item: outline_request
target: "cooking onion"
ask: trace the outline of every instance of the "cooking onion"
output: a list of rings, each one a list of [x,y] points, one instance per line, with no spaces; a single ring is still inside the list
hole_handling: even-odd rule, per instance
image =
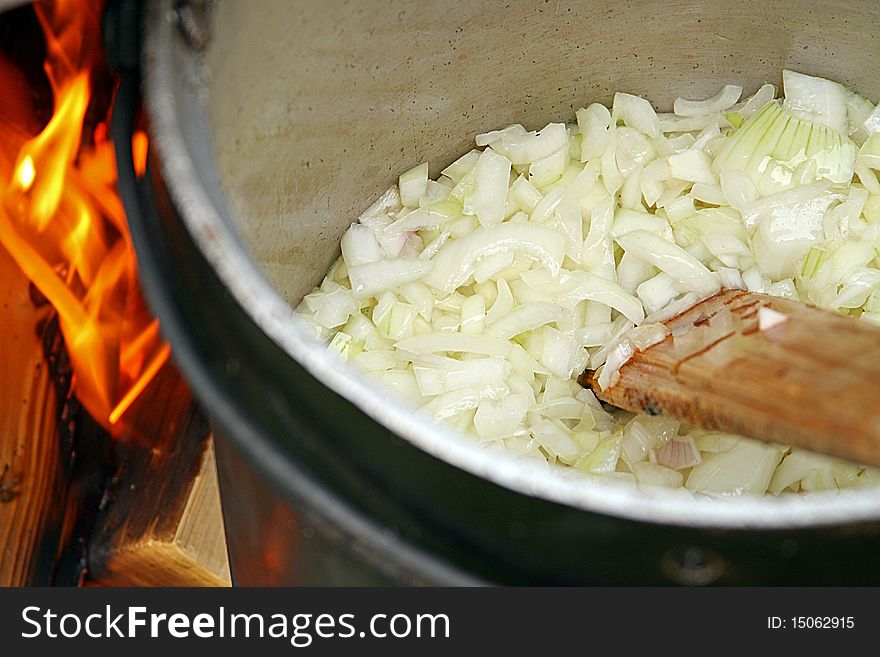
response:
[[[769,83],[741,102],[742,88],[728,84],[708,100],[676,99],[673,113],[657,113],[648,100],[629,93],[616,93],[611,109],[595,103],[576,112],[576,124],[551,123],[537,131],[516,125],[476,135],[476,147],[430,178],[426,161],[408,170],[342,235],[341,255],[319,287],[304,297],[298,309],[304,327],[334,353],[406,403],[492,447],[529,459],[648,486],[681,487],[704,495],[775,494],[873,484],[880,473],[858,465],[730,435],[702,432],[661,416],[635,415],[605,407],[574,379],[587,367],[596,370],[600,387],[612,386],[628,358],[667,337],[664,322],[723,287],[766,292],[880,323],[880,180],[880,108],[835,82],[785,70],[783,99]],[[785,330],[786,315],[761,307],[758,317],[761,330]],[[713,318],[702,330],[713,334],[733,331],[730,313]],[[676,347],[688,351],[687,337],[673,334]]]

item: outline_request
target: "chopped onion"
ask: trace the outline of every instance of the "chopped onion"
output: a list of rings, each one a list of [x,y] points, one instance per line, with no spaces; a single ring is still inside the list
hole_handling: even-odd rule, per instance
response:
[[[763,84],[758,91],[745,102],[742,107],[737,110],[743,120],[747,120],[769,102],[776,97],[776,89],[774,85],[770,84]]]
[[[669,113],[663,113],[658,115],[659,119],[659,126],[662,133],[684,133],[702,130],[714,124],[718,124],[718,117],[710,115],[691,117],[684,117]],[[694,140],[693,136],[687,135],[690,139],[690,144]]]
[[[704,116],[719,113],[733,106],[739,99],[742,93],[742,87],[735,85],[725,85],[715,96],[701,101],[688,100],[683,98],[676,98],[673,107],[675,114],[684,117]]]
[[[386,215],[390,212],[400,209],[401,205],[401,200],[398,186],[394,185],[385,192],[359,216],[357,223],[367,225],[372,218]]]
[[[561,318],[564,312],[564,308],[549,302],[533,302],[524,304],[513,311],[493,322],[487,329],[487,334],[506,339],[510,339],[522,333],[532,330],[549,323],[555,322]]]
[[[402,285],[419,279],[432,270],[434,266],[432,262],[419,259],[405,258],[387,259],[351,267],[349,269],[349,277],[353,293],[359,298],[373,297],[382,292],[400,287]]]
[[[745,290],[745,284],[739,270],[731,267],[719,267],[717,271],[720,277],[722,288],[727,289],[734,289]]]
[[[398,186],[402,203],[406,206],[413,207],[418,207],[420,199],[426,191],[428,179],[428,163],[426,162],[411,169],[400,176]]]
[[[688,292],[662,309],[650,314],[644,318],[645,323],[663,323],[681,314],[695,305],[705,298],[711,295],[702,296],[695,292]]]
[[[639,131],[652,138],[658,137],[660,133],[659,119],[650,102],[641,97],[626,93],[617,92],[614,97],[612,114],[613,118],[623,120],[626,125]]]
[[[703,460],[693,437],[689,436],[674,437],[656,451],[657,464],[676,470],[687,469],[699,464]]]
[[[786,71],[784,100],[767,84],[742,102],[740,87],[728,84],[715,97],[700,101],[676,99],[675,114],[657,114],[648,101],[632,94],[616,93],[612,110],[597,103],[576,111],[577,127],[552,122],[538,132],[516,125],[476,136],[477,146],[430,179],[426,162],[406,172],[343,234],[339,256],[319,287],[304,297],[297,311],[302,328],[381,387],[454,430],[474,435],[485,445],[549,467],[551,463],[644,486],[685,487],[704,495],[774,494],[880,484],[880,471],[795,450],[759,443],[738,436],[700,431],[662,416],[634,415],[603,405],[574,379],[589,366],[604,389],[615,384],[628,359],[668,338],[665,323],[724,286],[803,301],[880,324],[880,180],[880,108],[834,82]],[[673,349],[684,354],[736,329],[733,313],[725,310],[694,329],[672,334]],[[787,315],[763,306],[757,313],[759,330],[783,331]]]
[[[554,276],[559,272],[565,249],[565,238],[561,234],[550,229],[535,225],[505,223],[489,228],[478,229],[462,238],[446,244],[433,259],[434,269],[425,279],[428,284],[443,292],[450,292],[471,278],[479,258],[510,250],[520,251],[539,259]]]
[[[342,256],[348,268],[377,261],[382,257],[379,245],[374,230],[364,225],[355,223],[351,226],[342,237],[341,244]]]
[[[577,111],[577,121],[582,140],[581,161],[585,162],[599,157],[606,151],[609,140],[609,131],[612,124],[611,114],[606,107],[598,103],[594,103],[586,108]]]
[[[733,447],[726,451],[706,454],[701,463],[693,467],[686,481],[686,487],[694,492],[721,495],[761,494],[767,491],[774,472],[784,453],[784,449],[775,445],[765,444],[750,440],[740,439]]]
[[[503,383],[510,367],[507,362],[499,358],[480,358],[475,360],[461,361],[455,361],[451,364],[444,367],[413,366],[413,372],[422,395],[428,397],[459,389]]]
[[[474,190],[463,198],[465,214],[475,214],[482,226],[493,226],[501,222],[505,215],[505,210],[511,164],[507,158],[494,152],[491,148],[486,148],[481,154],[474,170]]]
[[[783,83],[786,108],[796,116],[830,128],[838,133],[847,134],[847,101],[844,87],[838,83],[822,78],[806,75],[788,70],[783,70]]]
[[[531,434],[540,445],[543,448],[551,455],[559,458],[564,461],[572,461],[578,456],[578,449],[576,444],[566,431],[551,420],[542,420],[531,427]]]
[[[644,230],[637,230],[621,236],[617,240],[623,249],[648,262],[669,275],[688,288],[704,295],[713,294],[720,289],[718,278],[701,263],[677,245]]]
[[[679,488],[682,484],[683,479],[682,474],[674,470],[655,463],[643,462],[645,463],[636,463],[631,467],[637,483],[641,486],[660,486],[674,488]]]
[[[670,156],[667,160],[671,177],[692,182],[713,185],[718,183],[712,170],[712,160],[704,151],[693,148]]]
[[[631,468],[637,463],[648,459],[648,453],[658,445],[658,437],[651,432],[640,422],[640,418],[636,417],[627,424],[624,430],[621,442],[621,455],[629,466]]]
[[[481,400],[477,408],[473,421],[476,432],[483,440],[493,440],[502,439],[514,435],[521,426],[529,407],[532,402],[526,394],[514,394],[505,396],[498,400],[488,399]]]
[[[420,354],[442,352],[466,352],[482,354],[501,358],[506,356],[510,350],[510,343],[505,340],[491,337],[469,335],[461,333],[436,333],[409,338],[398,342],[396,346],[398,350]]]

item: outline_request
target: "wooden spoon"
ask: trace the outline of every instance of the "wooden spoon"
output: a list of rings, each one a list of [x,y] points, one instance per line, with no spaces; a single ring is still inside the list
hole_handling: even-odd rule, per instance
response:
[[[702,428],[718,430],[791,445],[880,467],[880,328],[793,301],[743,291],[723,291],[664,323],[671,332],[663,341],[636,354],[619,369],[619,380],[602,391],[590,369],[579,378],[580,383],[593,389],[599,399],[627,410],[667,415]]]

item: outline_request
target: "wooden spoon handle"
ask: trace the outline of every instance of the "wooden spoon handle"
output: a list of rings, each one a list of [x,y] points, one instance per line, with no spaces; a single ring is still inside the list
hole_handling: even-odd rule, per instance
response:
[[[620,369],[617,383],[601,391],[592,372],[585,372],[580,383],[590,386],[601,400],[632,411],[664,414],[703,428],[735,433],[767,441],[787,444],[880,467],[880,328],[789,300],[739,291],[724,291],[665,323],[672,333],[661,342],[637,354]],[[759,327],[759,315],[766,316],[765,307],[785,314],[786,320],[762,331]]]

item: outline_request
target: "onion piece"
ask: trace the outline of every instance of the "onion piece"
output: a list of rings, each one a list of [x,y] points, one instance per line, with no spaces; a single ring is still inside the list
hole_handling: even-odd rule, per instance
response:
[[[783,70],[784,106],[797,117],[830,128],[840,134],[846,135],[848,131],[846,94],[843,86],[833,81],[788,70]]]
[[[569,379],[577,368],[579,353],[583,353],[583,348],[571,337],[555,329],[545,326],[540,330],[543,340],[539,361],[542,366],[552,374],[562,379]]]
[[[474,187],[472,192],[463,196],[464,214],[475,214],[482,226],[492,226],[498,224],[504,219],[511,164],[507,158],[498,154],[490,148],[486,148],[482,153],[473,171],[474,179]]]
[[[438,395],[422,406],[419,410],[440,421],[449,420],[462,413],[476,408],[483,399],[500,399],[510,391],[503,385],[489,385],[473,388],[465,388],[451,391]]]
[[[435,367],[421,366],[414,366],[413,371],[422,396],[429,397],[459,389],[476,387],[503,383],[510,369],[510,364],[499,358],[480,358],[466,361],[454,361],[449,365]]]
[[[742,107],[737,110],[743,121],[748,119],[772,100],[776,97],[776,87],[772,84],[763,84],[750,98],[746,100]]]
[[[718,183],[712,169],[712,161],[708,154],[694,147],[685,151],[669,156],[667,160],[671,177],[687,181],[712,185]]]
[[[670,275],[685,287],[702,295],[714,294],[721,288],[717,275],[709,271],[702,263],[675,244],[644,230],[637,230],[617,238],[622,248]]]
[[[424,162],[400,175],[398,185],[401,200],[404,206],[411,207],[418,207],[420,199],[426,191],[428,179],[428,163]]]
[[[675,98],[673,105],[674,113],[679,116],[688,117],[703,116],[720,113],[734,105],[739,99],[742,93],[742,87],[728,84],[723,87],[716,95],[704,100],[696,101],[683,98]]]
[[[521,306],[491,323],[486,330],[486,334],[505,339],[510,339],[526,331],[533,330],[546,324],[558,321],[565,312],[561,306],[548,302],[533,302],[521,305]]]
[[[717,124],[719,120],[717,116],[710,115],[693,117],[682,117],[672,113],[662,113],[658,115],[660,129],[662,133],[684,133],[702,130],[714,124]],[[689,135],[691,142],[694,138]]]
[[[568,136],[566,126],[560,123],[550,123],[539,132],[527,132],[522,126],[517,125],[501,130],[477,136],[476,141],[478,146],[489,146],[499,153],[505,156],[515,165],[526,165],[547,158],[563,149],[568,147]]]
[[[530,430],[533,437],[551,456],[557,457],[561,460],[566,461],[574,461],[578,454],[578,448],[576,444],[568,434],[568,432],[564,430],[552,420],[544,419],[533,425]]]
[[[674,278],[664,272],[660,272],[655,276],[645,281],[638,286],[636,290],[636,294],[641,301],[647,313],[651,314],[656,312],[667,306],[672,300],[680,296],[681,292],[680,286]]]
[[[349,267],[349,277],[354,295],[359,298],[367,298],[375,296],[385,291],[397,288],[404,284],[418,280],[435,268],[432,262],[419,259],[407,258],[390,258],[356,266]]]
[[[650,314],[644,318],[645,323],[663,323],[681,314],[701,301],[711,295],[702,296],[695,292],[688,292],[662,309]]]
[[[585,108],[579,109],[576,114],[579,131],[582,137],[581,148],[581,161],[585,162],[601,156],[607,148],[609,140],[609,133],[612,123],[611,113],[605,106],[598,103],[594,103]]]
[[[721,495],[761,494],[766,492],[776,468],[785,452],[785,448],[746,439],[738,439],[737,443],[727,451],[707,454],[703,458],[701,463],[693,467],[686,481],[686,487],[694,492]]]
[[[618,92],[614,95],[612,114],[612,119],[622,119],[626,125],[639,131],[652,138],[658,137],[660,133],[659,119],[650,102],[643,98],[632,94]]]
[[[393,222],[386,227],[384,231],[393,232],[404,232],[438,228],[452,219],[461,216],[461,207],[454,203],[448,204],[438,204],[422,208],[418,208],[402,214]]]
[[[395,345],[398,350],[420,354],[443,352],[465,352],[482,354],[502,358],[509,353],[511,346],[506,340],[485,336],[477,336],[460,333],[434,333],[415,337],[399,341]]]
[[[745,285],[740,272],[738,269],[727,267],[719,267],[717,271],[720,277],[721,283],[723,289],[734,289],[745,290]]]
[[[330,292],[321,294],[319,300],[314,305],[314,319],[323,326],[330,329],[342,326],[348,321],[349,317],[359,312],[360,304],[348,288],[340,287]]]
[[[369,225],[371,219],[380,216],[384,216],[401,208],[401,201],[398,186],[394,185],[386,191],[358,217],[357,224]]]
[[[649,452],[658,445],[658,436],[649,431],[640,421],[638,416],[630,421],[624,429],[621,444],[621,454],[628,466],[632,469],[633,465],[639,462],[647,460]]]
[[[672,469],[677,470],[690,468],[701,463],[702,457],[693,437],[687,436],[674,437],[667,442],[656,451],[657,463]]]
[[[640,302],[616,283],[591,273],[578,270],[573,272],[569,272],[566,281],[569,291],[562,294],[560,299],[569,306],[579,301],[588,300],[603,304],[621,313],[633,323],[640,323],[644,318],[644,311]]]
[[[875,247],[880,241],[880,183],[872,166],[880,168],[880,111],[859,95],[845,91],[845,133],[828,127],[842,116],[834,82],[787,73],[785,102],[776,101],[772,84],[737,104],[729,87],[708,101],[679,100],[677,110],[693,116],[655,113],[646,99],[618,93],[613,113],[599,104],[577,111],[577,131],[558,122],[533,133],[518,125],[477,136],[479,147],[447,166],[439,180],[429,180],[426,163],[405,173],[343,236],[341,253],[319,288],[304,297],[298,311],[304,328],[374,381],[453,428],[541,464],[556,461],[582,471],[647,484],[679,486],[686,471],[690,489],[712,495],[769,491],[838,488],[869,483],[880,476],[853,464],[791,456],[778,466],[784,448],[759,446],[736,436],[699,432],[666,418],[640,415],[624,430],[625,412],[608,410],[571,378],[589,364],[605,387],[614,383],[625,360],[667,337],[666,322],[724,285],[805,301],[880,323],[880,278]],[[715,315],[701,329],[702,339],[734,330],[730,312]],[[768,331],[782,319],[769,308],[758,310],[758,327]],[[674,336],[676,350],[689,338]]]
[[[677,488],[682,485],[683,479],[682,474],[674,470],[655,463],[644,462],[633,464],[632,471],[639,486],[659,486],[673,488]]]
[[[461,238],[446,244],[431,261],[434,265],[433,271],[425,278],[425,282],[442,292],[449,293],[470,279],[480,258],[502,252],[512,250],[525,253],[540,260],[555,277],[560,270],[565,251],[565,238],[559,232],[537,225],[504,223],[493,227],[480,228]]]
[[[379,245],[374,230],[362,224],[354,223],[344,234],[341,241],[342,256],[348,268],[377,261],[382,257]]]
[[[528,410],[532,402],[526,394],[514,394],[505,396],[498,400],[490,399],[484,399],[480,401],[473,419],[475,429],[480,438],[484,440],[498,440],[514,435],[521,426]]]

